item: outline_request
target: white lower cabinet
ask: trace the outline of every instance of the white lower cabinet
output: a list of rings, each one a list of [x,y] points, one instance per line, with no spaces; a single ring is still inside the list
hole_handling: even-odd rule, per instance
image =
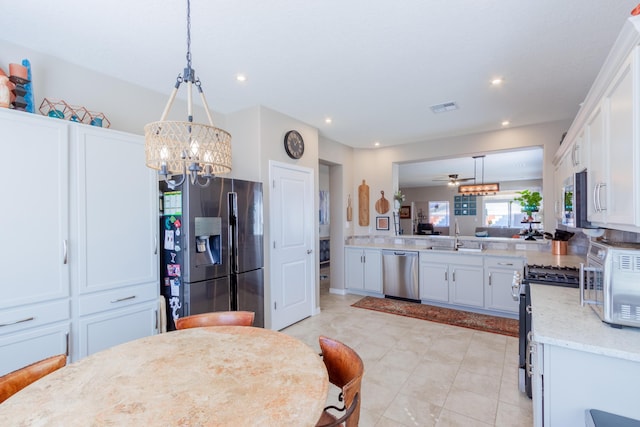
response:
[[[0,376],[48,357],[60,354],[68,354],[70,326],[70,321],[67,321],[48,325],[43,327],[35,328],[11,334],[6,334],[0,335]]]
[[[382,257],[380,249],[348,248],[345,248],[345,287],[351,290],[362,291],[368,293],[382,294]]]
[[[483,256],[420,252],[420,296],[421,300],[454,304],[458,305],[483,308],[484,303],[483,266]]]
[[[449,302],[449,268],[448,264],[441,264],[435,261],[431,262],[420,254],[419,280],[420,288],[420,298],[424,300],[443,302]]]
[[[68,299],[62,299],[53,302],[28,305],[0,310],[0,375],[2,375],[45,358],[60,354],[69,354],[70,310]]]
[[[78,358],[82,358],[97,352],[122,343],[155,334],[157,330],[157,301],[148,301],[141,304],[131,305],[124,308],[110,310],[81,317],[78,324],[79,334],[77,346]]]
[[[485,256],[485,308],[489,310],[515,314],[519,309],[519,293],[514,297],[512,293],[512,284],[515,271],[522,273],[524,268],[524,258],[512,257],[499,257]]]
[[[585,426],[585,411],[589,409],[597,409],[635,419],[640,419],[640,408],[637,404],[637,383],[635,379],[640,378],[640,362],[548,344],[534,343],[533,372],[532,382],[534,426]]]

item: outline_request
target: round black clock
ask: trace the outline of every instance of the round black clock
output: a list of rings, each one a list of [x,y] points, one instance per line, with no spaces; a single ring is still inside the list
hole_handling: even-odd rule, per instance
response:
[[[293,159],[300,159],[304,152],[304,143],[303,139],[301,135],[298,131],[294,130],[290,130],[285,134],[284,141],[284,147],[287,154]]]

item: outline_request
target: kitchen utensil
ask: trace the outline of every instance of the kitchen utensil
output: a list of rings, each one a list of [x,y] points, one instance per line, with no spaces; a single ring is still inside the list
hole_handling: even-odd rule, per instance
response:
[[[369,191],[369,187],[363,178],[362,183],[358,188],[358,203],[359,225],[362,226],[369,226]]]
[[[376,212],[380,214],[383,214],[389,211],[389,202],[384,196],[384,191],[381,191],[381,197],[377,202],[376,200],[375,208]]]
[[[575,233],[557,229],[556,228],[553,240],[567,241],[572,237],[573,237]]]
[[[347,214],[347,221],[352,221],[353,212],[352,207],[351,199],[351,195],[349,193],[348,197],[347,210],[346,216]]]

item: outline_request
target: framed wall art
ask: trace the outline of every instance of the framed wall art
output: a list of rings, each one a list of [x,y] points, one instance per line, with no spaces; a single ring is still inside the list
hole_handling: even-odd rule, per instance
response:
[[[389,217],[387,216],[379,216],[377,217],[376,218],[376,229],[379,230],[389,230]]]
[[[411,217],[411,206],[401,206],[399,210],[399,217],[402,219],[410,219]]]

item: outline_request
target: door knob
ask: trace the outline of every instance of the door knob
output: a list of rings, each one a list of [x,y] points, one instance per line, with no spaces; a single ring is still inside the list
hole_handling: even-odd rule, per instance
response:
[[[312,251],[310,248],[308,251],[307,249],[307,254],[311,254],[312,252]]]

